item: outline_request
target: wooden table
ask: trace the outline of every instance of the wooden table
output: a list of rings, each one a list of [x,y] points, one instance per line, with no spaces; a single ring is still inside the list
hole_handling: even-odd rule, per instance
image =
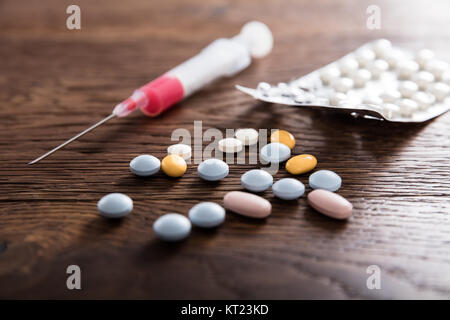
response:
[[[396,44],[412,49],[431,48],[450,61],[449,5],[447,1],[416,1],[407,3],[399,1],[185,1],[75,1],[81,8],[82,30],[69,31],[66,27],[68,1],[51,0],[22,3],[11,0],[0,1],[0,298],[247,298],[301,299],[306,298],[450,298],[450,112],[426,124],[414,125],[392,124],[297,108],[259,103],[234,89],[235,84],[253,86],[263,80],[275,83],[308,73],[372,39],[387,37]],[[152,225],[157,216],[170,212],[186,214],[191,206],[201,201],[221,202],[226,191],[241,190],[240,175],[258,165],[231,165],[229,177],[217,184],[207,184],[196,176],[197,165],[192,164],[182,179],[169,179],[161,173],[149,179],[137,179],[128,170],[129,161],[138,154],[150,153],[160,158],[164,157],[173,129],[184,128],[192,131],[195,120],[201,120],[204,128],[283,128],[293,133],[298,141],[294,153],[311,153],[319,159],[318,169],[333,169],[344,179],[340,193],[354,204],[354,215],[348,223],[331,220],[309,208],[304,197],[297,201],[285,202],[274,198],[270,190],[262,195],[273,203],[273,213],[265,222],[254,221],[229,213],[223,226],[214,231],[195,230],[187,241],[174,245],[162,243],[153,236]],[[29,167],[26,163],[108,114],[113,106],[139,86],[193,55],[215,38],[235,35],[246,21],[259,18],[272,28],[277,43],[270,56],[254,63],[238,76],[215,83],[155,120],[136,114],[124,119],[114,120],[38,164]],[[109,192],[123,192],[133,197],[135,209],[131,215],[119,222],[108,221],[98,215],[95,202]],[[82,290],[67,290],[66,285],[66,267],[75,264],[82,269]],[[366,9],[371,3],[381,7],[382,30],[368,30]],[[381,290],[369,290],[366,285],[368,265],[378,265],[381,270]],[[274,179],[288,176],[283,168]],[[308,174],[298,178],[307,185]]]

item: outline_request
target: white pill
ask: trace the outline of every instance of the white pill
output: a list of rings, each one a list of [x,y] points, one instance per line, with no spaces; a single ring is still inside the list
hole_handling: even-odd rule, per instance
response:
[[[415,57],[416,62],[420,65],[421,68],[424,68],[427,62],[433,60],[434,58],[434,52],[428,49],[423,49],[419,51],[418,51]]]
[[[362,49],[358,49],[355,54],[355,57],[358,62],[360,67],[364,67],[371,63],[373,61],[374,61],[376,56],[374,51],[368,48],[360,48]]]
[[[383,114],[388,118],[394,118],[399,116],[400,114],[400,108],[398,105],[390,103],[386,103],[382,105],[383,109]]]
[[[435,97],[429,93],[420,91],[421,92],[416,92],[412,97],[413,100],[418,104],[419,108],[419,109],[423,110],[427,108],[432,105],[435,101]]]
[[[261,148],[260,155],[261,159],[266,162],[273,163],[280,163],[286,161],[291,155],[291,150],[287,145],[280,143],[275,143],[270,143]]]
[[[136,157],[130,161],[130,170],[135,174],[139,176],[150,176],[154,174],[160,170],[160,160],[157,158],[151,155],[141,155]]]
[[[401,98],[401,94],[398,90],[394,89],[389,89],[381,93],[380,98],[386,103],[391,103]]]
[[[328,84],[332,82],[334,79],[339,78],[341,74],[340,70],[336,67],[334,67],[330,66],[325,68],[320,71],[320,77],[321,79],[324,84]]]
[[[173,154],[178,155],[184,159],[185,160],[190,159],[191,157],[191,148],[189,145],[183,144],[175,144],[170,146],[169,146],[167,150],[168,154]]]
[[[391,50],[392,46],[390,41],[386,39],[380,39],[376,41],[375,41],[372,46],[375,53],[376,53],[377,57],[383,57]]]
[[[449,69],[449,66],[447,62],[440,60],[435,59],[427,62],[425,66],[425,69],[434,75],[437,80],[440,80],[443,73]]]
[[[257,87],[257,90],[264,92],[266,92],[270,90],[271,89],[271,85],[269,83],[265,82],[260,82]]]
[[[358,69],[359,66],[358,61],[354,58],[350,57],[346,57],[339,61],[339,65],[340,71],[342,75],[347,75],[351,74]]]
[[[111,193],[106,195],[99,200],[97,204],[97,207],[99,211],[100,215],[109,218],[120,218],[125,216],[131,212],[133,208],[133,203],[130,197],[124,194],[120,193]]]
[[[354,86],[357,87],[364,87],[369,80],[370,82],[370,80],[372,76],[371,72],[366,69],[359,69],[351,75],[351,77],[354,82]]]
[[[241,141],[235,138],[226,138],[221,140],[220,140],[218,146],[219,144],[219,150],[225,153],[236,153],[241,151],[243,147]]]
[[[398,63],[397,70],[398,77],[401,79],[409,79],[419,70],[419,66],[416,61],[408,60],[403,60]]]
[[[347,101],[347,96],[345,93],[339,92],[334,92],[330,97],[330,104],[333,106],[338,106]]]
[[[396,68],[400,61],[404,59],[404,53],[397,49],[390,49],[384,56],[384,58],[388,63],[391,69],[392,69]]]
[[[337,92],[341,92],[345,93],[352,89],[354,85],[354,81],[352,79],[345,77],[336,79],[332,82],[332,86]]]
[[[235,134],[235,137],[242,142],[243,145],[253,145],[257,143],[258,142],[259,134],[255,129],[249,128],[245,128],[247,129],[238,129]]]
[[[225,219],[225,209],[221,206],[213,202],[202,202],[192,207],[189,211],[189,219],[191,220],[192,224],[198,227],[207,228],[211,228],[216,227],[223,223]]]
[[[389,68],[389,64],[384,60],[378,59],[369,64],[368,69],[372,74],[372,78],[377,79],[379,78],[382,73],[387,71]]]
[[[400,83],[399,87],[399,91],[401,94],[403,98],[408,98],[413,97],[411,96],[419,90],[418,86],[415,82],[411,81],[404,81]]]
[[[362,101],[363,103],[364,104],[375,105],[379,106],[383,104],[383,100],[378,96],[374,95],[367,95],[369,96],[364,96]]]
[[[155,221],[153,225],[153,229],[157,237],[162,240],[171,242],[178,241],[185,239],[190,233],[191,229],[191,223],[189,219],[184,216],[180,214],[174,213],[170,213],[161,216],[157,219]]]
[[[420,89],[422,90],[426,89],[429,84],[435,81],[435,78],[433,74],[427,71],[418,71],[420,72],[414,74],[412,78],[413,81],[416,82]]]
[[[400,111],[401,115],[408,117],[418,110],[418,103],[410,99],[401,99],[399,102]]]
[[[427,89],[428,92],[435,96],[436,100],[438,101],[442,101],[449,96],[450,92],[450,87],[446,84],[441,82],[437,82],[437,83],[430,84]]]
[[[444,84],[450,85],[450,71],[444,71],[446,72],[442,73],[441,78],[441,82],[446,83]]]

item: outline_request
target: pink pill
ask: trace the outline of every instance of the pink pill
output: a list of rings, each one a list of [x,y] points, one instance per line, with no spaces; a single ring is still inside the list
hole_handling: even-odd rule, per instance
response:
[[[226,194],[223,200],[225,208],[230,210],[241,215],[253,218],[266,218],[271,212],[272,208],[270,202],[263,198],[259,196],[249,193],[237,191],[233,191]]]
[[[333,192],[327,190],[321,189],[316,189],[308,194],[308,201],[311,206],[318,211],[330,217],[337,219],[346,219],[350,217],[352,213],[352,204],[341,196]]]

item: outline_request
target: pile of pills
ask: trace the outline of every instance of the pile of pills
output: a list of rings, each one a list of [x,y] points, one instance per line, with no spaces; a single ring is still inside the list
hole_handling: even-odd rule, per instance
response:
[[[241,185],[250,192],[234,191],[226,193],[223,199],[223,206],[213,202],[202,202],[197,204],[190,209],[187,217],[178,213],[169,213],[161,216],[153,223],[153,229],[156,236],[165,241],[178,241],[186,238],[190,234],[192,225],[202,228],[216,228],[225,221],[226,209],[247,217],[261,219],[268,217],[271,213],[273,207],[269,201],[254,193],[263,192],[271,188],[275,197],[284,200],[296,200],[305,193],[305,185],[296,178],[284,178],[274,182],[273,176],[267,171],[263,169],[254,169],[246,172],[241,177]],[[308,194],[308,202],[315,210],[335,219],[348,219],[352,213],[352,205],[346,199],[335,193],[341,186],[342,180],[335,172],[328,170],[319,170],[309,176],[309,186],[314,190]],[[291,175],[300,175],[314,170],[317,165],[317,160],[313,155],[305,154],[291,156],[291,151],[295,146],[295,139],[292,134],[284,130],[275,130],[270,137],[270,143],[260,149],[260,159],[268,163],[281,163],[286,161],[285,168]],[[130,171],[138,176],[148,177],[157,173],[160,169],[169,177],[181,177],[187,170],[187,161],[193,153],[188,145],[176,144],[168,148],[168,155],[164,157],[162,161],[151,155],[140,155],[130,161]],[[129,196],[119,193],[111,193],[100,199],[97,205],[100,214],[108,218],[120,218],[129,214],[133,208],[133,202]],[[219,148],[226,153],[235,153],[241,151],[244,146],[248,146],[258,143],[259,135],[255,129],[240,129],[235,133],[236,138],[227,138],[219,141]],[[218,181],[225,178],[229,173],[229,165],[221,160],[212,158],[201,162],[197,169],[199,178],[208,181]]]

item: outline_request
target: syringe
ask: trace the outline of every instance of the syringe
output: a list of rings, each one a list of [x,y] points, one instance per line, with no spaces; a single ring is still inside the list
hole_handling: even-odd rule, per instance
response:
[[[222,38],[214,41],[198,54],[154,80],[134,91],[132,95],[114,108],[112,114],[75,136],[29,163],[33,164],[41,160],[114,117],[124,117],[139,108],[145,115],[153,117],[158,115],[180,101],[211,82],[221,77],[231,77],[246,68],[251,63],[251,57],[256,58],[264,57],[271,51],[273,44],[273,38],[270,30],[264,23],[253,21],[244,25],[239,34],[229,39]]]

